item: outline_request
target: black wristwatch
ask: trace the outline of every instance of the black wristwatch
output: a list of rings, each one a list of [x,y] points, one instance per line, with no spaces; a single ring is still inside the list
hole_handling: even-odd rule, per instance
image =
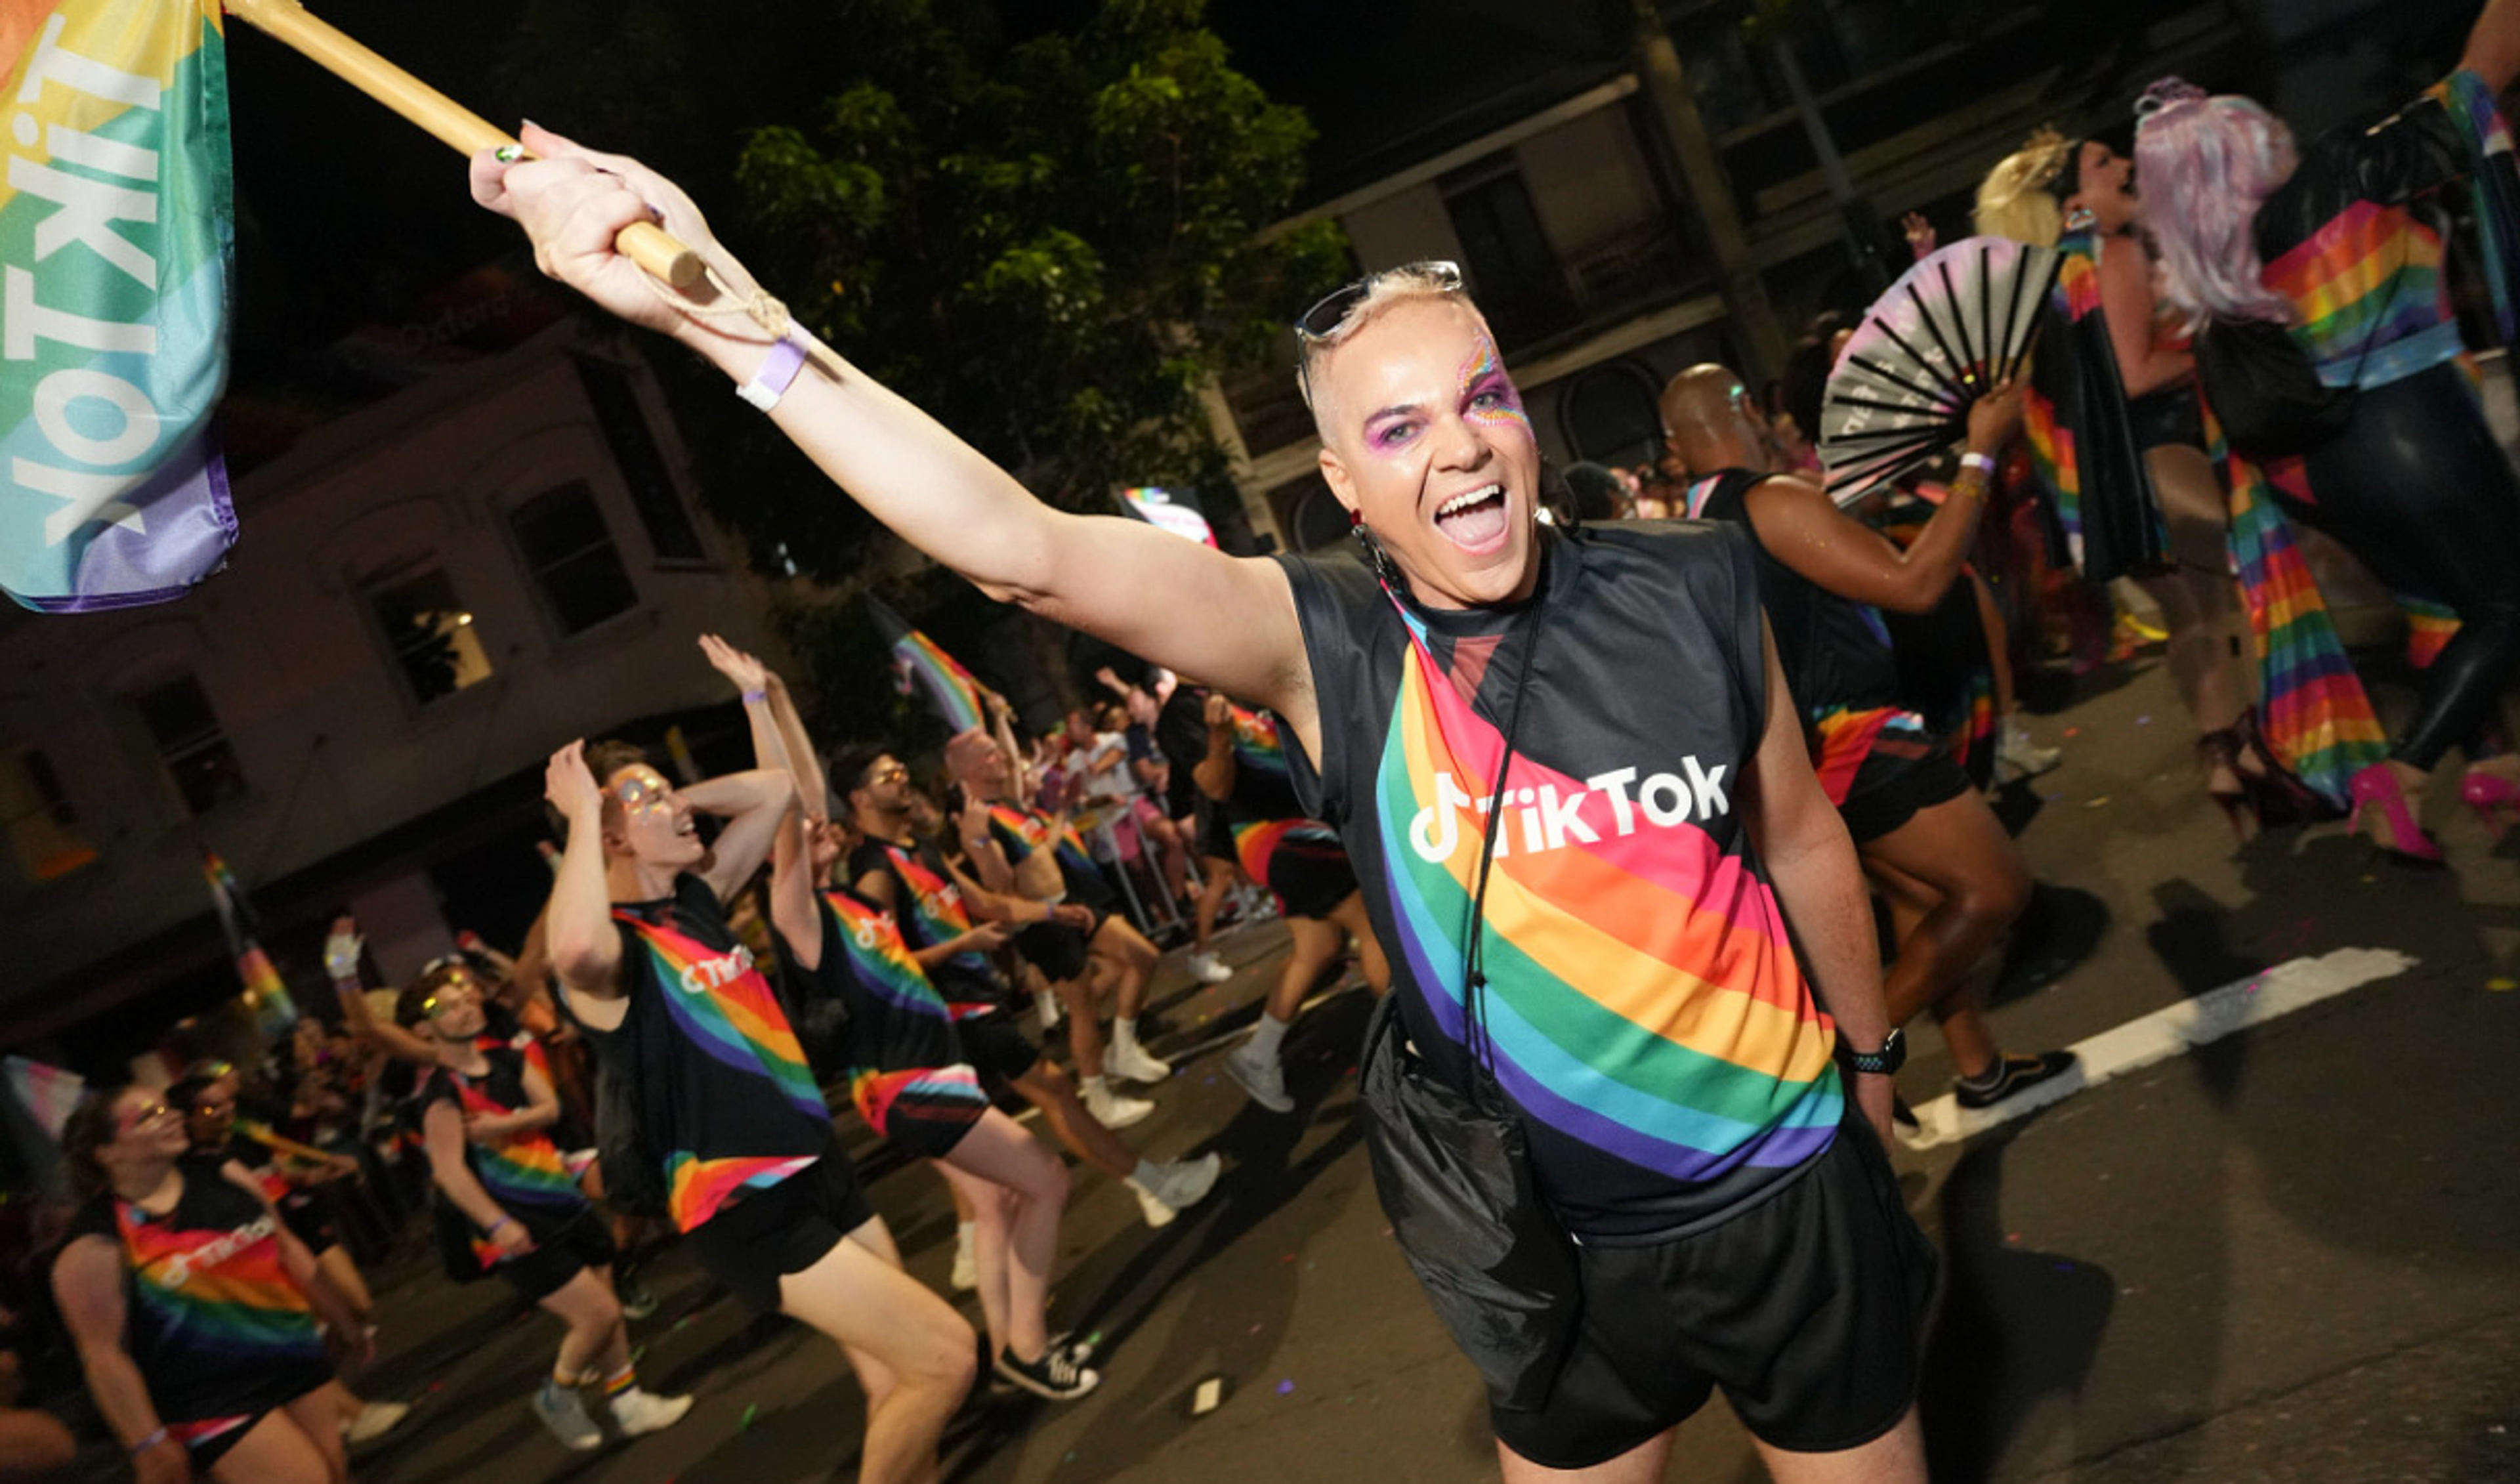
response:
[[[1855,1051],[1842,1033],[1837,1040],[1838,1059],[1852,1072],[1884,1075],[1896,1073],[1905,1061],[1906,1046],[1902,1030],[1894,1026],[1888,1032],[1880,1048],[1870,1053]]]

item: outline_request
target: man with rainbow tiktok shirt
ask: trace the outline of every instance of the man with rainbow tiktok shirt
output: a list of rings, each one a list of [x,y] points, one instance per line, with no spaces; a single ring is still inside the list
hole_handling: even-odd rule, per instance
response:
[[[781,997],[729,926],[722,901],[759,867],[797,792],[785,770],[754,770],[677,788],[625,742],[572,743],[552,756],[545,791],[566,833],[547,919],[550,954],[567,1008],[583,1026],[608,1075],[633,1089],[639,1147],[656,1162],[670,1215],[706,1271],[755,1310],[793,1317],[880,1367],[865,1375],[870,1401],[861,1477],[904,1480],[928,1476],[943,1424],[968,1392],[975,1368],[973,1331],[943,1300],[902,1272],[896,1247],[832,1135],[831,1115]],[[713,844],[700,838],[698,814],[724,818]],[[768,706],[765,689],[744,693],[747,707]]]

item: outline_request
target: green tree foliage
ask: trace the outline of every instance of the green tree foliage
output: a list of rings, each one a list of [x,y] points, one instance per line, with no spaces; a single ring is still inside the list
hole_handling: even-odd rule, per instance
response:
[[[1013,36],[987,6],[964,0],[850,0],[806,7],[783,0],[734,11],[634,2],[594,14],[583,0],[535,0],[504,75],[534,117],[556,96],[592,124],[554,120],[584,139],[654,159],[688,184],[724,239],[802,323],[1065,509],[1110,511],[1117,487],[1159,482],[1225,492],[1225,465],[1198,391],[1211,375],[1261,358],[1293,313],[1349,273],[1345,243],[1332,223],[1260,239],[1295,200],[1313,131],[1298,110],[1271,103],[1204,25],[1204,0],[1102,0],[1061,30]],[[764,567],[854,587],[882,545],[873,524],[750,413],[671,355],[664,362],[712,513],[744,535]],[[862,664],[870,651],[851,605],[788,627],[823,685],[881,704],[836,663]],[[936,628],[934,583],[886,587],[914,622]],[[576,35],[593,35],[603,68],[554,68]],[[799,88],[799,51],[810,56],[811,88]],[[1038,23],[1037,6],[1006,15]]]

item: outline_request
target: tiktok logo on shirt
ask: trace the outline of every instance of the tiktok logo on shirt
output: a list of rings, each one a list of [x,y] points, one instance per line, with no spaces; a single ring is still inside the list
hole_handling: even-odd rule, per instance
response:
[[[1638,768],[1626,767],[1588,778],[1583,788],[1562,792],[1554,783],[1505,790],[1503,804],[1508,815],[1497,825],[1494,855],[1500,859],[1516,850],[1529,855],[1562,848],[1570,842],[1593,843],[1602,838],[1603,829],[1620,837],[1634,834],[1641,821],[1663,828],[1729,815],[1730,803],[1723,786],[1728,764],[1705,769],[1693,754],[1682,758],[1684,775],[1656,772],[1638,783]],[[1436,802],[1419,810],[1409,827],[1410,845],[1421,859],[1435,864],[1450,859],[1458,844],[1461,810],[1473,807],[1483,820],[1498,804],[1497,796],[1475,797],[1462,788],[1448,771],[1435,774]]]
[[[153,1275],[158,1286],[170,1290],[184,1287],[197,1271],[213,1270],[241,1251],[272,1236],[276,1229],[273,1219],[268,1214],[188,1251],[179,1251],[166,1258]]]
[[[753,969],[754,960],[746,948],[739,944],[730,953],[716,958],[696,961],[682,967],[679,977],[681,989],[690,994],[703,994],[736,982]]]

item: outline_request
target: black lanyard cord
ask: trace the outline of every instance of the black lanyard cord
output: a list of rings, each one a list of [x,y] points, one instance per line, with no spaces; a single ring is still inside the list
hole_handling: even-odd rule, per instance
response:
[[[1494,1039],[1488,1034],[1485,1005],[1488,980],[1484,972],[1484,903],[1493,862],[1495,842],[1506,808],[1510,766],[1515,755],[1519,721],[1548,610],[1545,600],[1537,603],[1525,652],[1521,659],[1503,739],[1503,747],[1485,820],[1480,856],[1466,929],[1463,999],[1465,1044],[1482,1083],[1495,1082]]]

